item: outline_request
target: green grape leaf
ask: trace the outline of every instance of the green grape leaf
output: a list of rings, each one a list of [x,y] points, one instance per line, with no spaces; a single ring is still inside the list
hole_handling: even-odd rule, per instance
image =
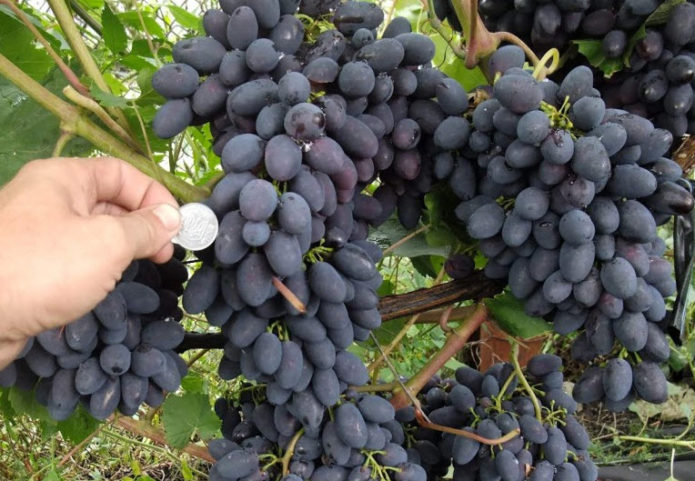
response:
[[[9,388],[0,388],[0,414],[6,419],[10,419],[16,416],[16,413],[11,404],[8,398],[10,390]]]
[[[523,303],[514,297],[510,292],[507,291],[493,298],[485,300],[486,305],[490,311],[492,317],[497,323],[499,327],[509,334],[517,338],[528,339],[550,331],[551,327],[549,323],[542,318],[530,316],[524,312]]]
[[[130,10],[131,11],[119,12],[117,15],[118,19],[125,25],[135,29],[138,31],[142,31],[144,22],[145,29],[150,35],[156,38],[163,39],[166,37],[166,32],[151,13],[141,11],[139,16],[138,11]],[[162,51],[157,52],[162,54]]]
[[[164,401],[162,415],[166,438],[170,445],[176,448],[184,448],[194,434],[198,434],[201,439],[206,440],[215,436],[220,427],[221,422],[212,409],[207,395],[193,392],[186,392],[181,396],[170,396]]]
[[[181,386],[186,392],[205,393],[205,380],[200,376],[194,373],[190,372],[181,380]]]
[[[8,396],[8,400],[13,410],[18,414],[25,414],[35,419],[49,423],[53,422],[50,417],[46,408],[38,403],[35,398],[33,390],[26,391],[16,388],[10,388]]]
[[[686,0],[666,0],[657,7],[647,18],[644,23],[648,27],[650,27],[667,23],[673,9],[680,4],[686,3]]]
[[[621,71],[625,66],[623,58],[607,58],[603,52],[601,40],[574,40],[573,42],[577,47],[579,52],[586,57],[591,65],[601,70],[604,74],[604,76],[609,77],[615,73]]]
[[[114,53],[120,53],[126,50],[128,39],[124,25],[105,2],[101,17],[103,32],[102,34],[106,47]]]
[[[420,233],[397,247],[390,253],[398,256],[411,258],[426,255],[435,255],[447,257],[451,249],[450,246],[433,246],[429,245],[424,234]],[[375,242],[383,248],[390,246],[402,239],[410,233],[404,228],[394,215],[389,220],[370,233],[370,239]]]
[[[126,108],[129,104],[125,98],[103,91],[96,86],[92,86],[90,90],[91,94],[94,98],[101,106],[108,107]]]
[[[0,9],[0,53],[6,57],[19,68],[35,80],[40,81],[46,76],[53,64],[52,60],[43,48],[37,48],[32,34],[23,24],[6,10],[3,5]]]
[[[646,37],[646,30],[648,27],[652,27],[666,23],[673,9],[678,5],[685,2],[687,0],[667,0],[657,7],[657,9],[649,15],[639,28],[631,35],[625,50],[623,57],[625,65],[629,67],[629,60],[635,47],[639,41]]]
[[[192,30],[198,32],[201,26],[201,20],[199,16],[193,14],[182,8],[175,5],[169,5],[168,8],[174,18],[180,25],[189,30]]]
[[[83,407],[78,405],[76,411],[67,419],[57,423],[57,428],[61,433],[65,439],[75,444],[77,444],[84,440],[98,428],[101,422],[90,415]]]
[[[50,157],[56,142],[60,134],[58,119],[33,100],[25,96],[23,92],[0,76],[0,186],[12,178],[23,164],[33,159]],[[77,156],[86,154],[92,150],[90,144],[82,139],[76,138],[69,142],[62,154],[68,156]],[[58,69],[54,69],[43,84],[51,91],[59,95],[66,83],[62,74]]]

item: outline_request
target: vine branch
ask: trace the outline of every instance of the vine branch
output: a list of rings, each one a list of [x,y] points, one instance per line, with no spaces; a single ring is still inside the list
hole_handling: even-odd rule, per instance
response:
[[[535,393],[524,375],[518,360],[519,346],[517,342],[510,340],[512,346],[512,350],[510,358],[514,368],[514,370],[519,380],[529,396],[534,407],[535,415],[538,421],[543,422],[540,403]]]
[[[208,189],[194,186],[166,171],[146,157],[136,152],[128,145],[101,128],[82,115],[78,109],[51,92],[42,85],[30,77],[0,53],[0,75],[6,78],[47,110],[60,119],[62,130],[82,137],[90,142],[101,151],[122,159],[131,164],[147,175],[161,181],[173,195],[185,202],[200,200],[209,194]]]
[[[501,291],[504,286],[500,283],[486,278],[482,273],[477,271],[465,279],[455,280],[447,283],[402,294],[383,297],[380,301],[379,309],[383,322],[422,313],[418,322],[439,323],[442,314],[441,310],[434,310],[459,301],[473,299],[477,301],[487,297],[492,297]],[[227,341],[223,334],[197,333],[187,333],[183,341],[176,350],[179,353],[194,349],[222,349]],[[462,319],[473,315],[477,308],[472,306],[453,309],[451,319]]]
[[[455,355],[458,351],[462,349],[470,337],[489,316],[487,307],[481,301],[478,305],[473,314],[455,330],[448,337],[444,345],[419,372],[406,383],[407,394],[401,389],[396,390],[390,402],[396,410],[401,408],[407,406],[410,396],[416,395],[447,361]]]
[[[415,415],[416,419],[419,425],[429,429],[452,434],[472,439],[482,444],[489,445],[499,445],[509,441],[520,434],[520,429],[518,428],[512,430],[501,437],[492,439],[484,437],[472,432],[433,423],[425,419],[424,413],[420,410],[416,408]]]
[[[289,466],[292,458],[294,454],[294,450],[296,445],[298,441],[301,437],[304,432],[304,428],[300,428],[294,435],[291,439],[287,446],[286,451],[282,458],[282,475],[285,476],[289,473]]]
[[[133,148],[140,152],[142,152],[138,144],[125,129],[124,129],[95,101],[69,86],[66,86],[63,90],[63,95],[77,105],[93,113],[109,128],[126,142]]]
[[[98,88],[105,92],[111,92],[103,77],[99,68],[91,55],[90,51],[85,43],[79,30],[73,19],[72,13],[64,0],[47,0],[65,36],[73,51],[83,67],[87,76],[93,81]],[[128,129],[129,125],[125,116],[121,110],[116,108],[108,108],[107,110],[115,117],[118,122],[123,128]]]

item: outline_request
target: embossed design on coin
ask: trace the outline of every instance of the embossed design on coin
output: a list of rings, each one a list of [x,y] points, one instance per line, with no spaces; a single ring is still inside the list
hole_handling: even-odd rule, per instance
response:
[[[215,241],[218,231],[218,221],[216,215],[210,208],[203,204],[199,203],[190,203],[184,205],[179,209],[182,217],[181,228],[178,234],[173,238],[172,242],[176,243],[189,250],[195,251],[204,249],[209,246]]]

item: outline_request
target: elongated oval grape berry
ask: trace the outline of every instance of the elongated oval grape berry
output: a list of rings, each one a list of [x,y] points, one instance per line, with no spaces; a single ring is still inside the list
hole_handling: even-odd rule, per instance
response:
[[[185,333],[184,329],[178,322],[171,320],[160,320],[151,322],[145,325],[141,334],[141,342],[151,345],[161,350],[172,350],[178,347],[183,340]]]
[[[296,273],[301,269],[302,255],[298,240],[294,235],[281,231],[273,231],[270,236],[269,240],[263,245],[263,251],[272,270],[279,276],[283,277],[290,276]]]
[[[152,86],[156,92],[168,99],[181,98],[187,97],[193,94],[198,87],[199,80],[199,76],[196,70],[189,65],[182,63],[175,63],[162,66],[152,77]]]
[[[632,368],[626,360],[618,358],[608,360],[604,368],[602,374],[602,385],[606,398],[613,401],[619,401],[627,397],[632,387],[633,380],[632,373]]]
[[[445,78],[440,81],[436,88],[436,93],[437,99],[445,114],[450,115],[459,115],[464,113],[468,108],[468,99],[467,94],[463,87],[454,79],[450,78]],[[400,79],[400,85],[394,77],[394,81],[397,90],[402,87],[402,83],[405,79]],[[397,92],[401,95],[409,95],[409,93]],[[393,71],[390,75],[394,76]],[[402,74],[404,77],[408,74]]]
[[[301,349],[295,342],[285,340],[282,344],[282,353],[280,365],[275,373],[275,378],[280,387],[284,389],[293,389],[298,383],[301,377],[304,363],[304,361]]]
[[[617,339],[627,350],[635,352],[644,348],[648,339],[648,323],[642,313],[636,312],[624,311],[620,317],[613,321],[613,330]]]
[[[310,267],[308,276],[309,284],[316,295],[323,300],[330,302],[339,303],[344,301],[346,293],[345,283],[333,266],[325,262],[317,262]]]
[[[496,99],[506,108],[517,114],[523,114],[527,112],[538,108],[543,97],[542,91],[540,87],[533,77],[522,75],[503,75],[495,84],[493,88],[493,93]]]
[[[603,264],[600,274],[602,283],[607,292],[616,297],[622,299],[626,299],[632,296],[635,292],[637,288],[637,280],[635,271],[631,264],[625,259],[621,257],[615,257],[612,261]]]
[[[258,38],[258,21],[254,12],[249,6],[241,6],[230,13],[230,18],[227,25],[227,39],[232,48],[241,50],[245,50],[252,42]]]
[[[354,56],[354,60],[365,62],[375,73],[389,72],[397,68],[401,63],[405,55],[405,50],[402,43],[394,39],[386,38],[382,38],[360,48]]]
[[[366,423],[362,415],[356,406],[351,403],[347,402],[340,405],[334,412],[337,431],[339,438],[350,447],[357,449],[361,449],[366,445],[368,438],[368,432]]]
[[[194,314],[198,314],[210,307],[218,295],[219,289],[219,275],[217,270],[210,266],[204,265],[193,274],[189,281],[183,295],[182,302],[184,309],[189,313]]]
[[[567,443],[563,432],[558,427],[551,427],[547,429],[548,434],[548,438],[546,442],[543,446],[543,455],[549,462],[557,466],[563,463],[567,452]]]
[[[593,266],[595,255],[595,245],[590,242],[578,245],[572,245],[568,243],[563,243],[560,252],[558,262],[563,277],[570,282],[580,282],[587,277]]]
[[[605,148],[599,139],[595,137],[586,136],[580,138],[575,141],[574,152],[572,159],[572,169],[580,176],[593,182],[597,182],[608,178],[611,174],[611,163]]]
[[[263,332],[255,341],[253,347],[253,356],[256,365],[261,372],[268,375],[274,374],[280,366],[282,353],[282,346],[280,341],[275,334],[268,332]]]
[[[364,363],[355,355],[348,351],[341,351],[336,354],[334,369],[340,380],[350,385],[354,385],[358,386],[363,385],[368,381],[368,374]]]
[[[143,344],[137,347],[132,351],[131,358],[131,368],[132,372],[141,377],[152,377],[162,372],[166,367],[166,362],[165,355],[159,350],[149,345]]]
[[[253,134],[241,134],[232,138],[225,146],[222,152],[221,159],[222,166],[226,172],[241,172],[251,170],[258,166],[263,158],[263,154],[265,143],[261,138]]]
[[[172,52],[174,61],[178,63],[183,63],[191,66],[202,74],[213,73],[217,71],[219,67],[226,50],[224,46],[212,37],[194,37],[178,41],[174,46]]]
[[[648,402],[658,404],[665,402],[668,397],[667,382],[662,370],[657,363],[645,361],[642,361],[634,367],[632,371],[633,377],[633,384],[640,398]]]
[[[101,368],[99,362],[96,358],[90,358],[80,364],[75,374],[75,388],[78,393],[82,395],[91,395],[100,389],[107,382],[107,376]]]
[[[489,203],[480,207],[474,212],[470,216],[467,228],[469,235],[476,239],[485,239],[493,236],[500,232],[504,224],[505,218],[504,210],[496,203]]]
[[[262,254],[253,253],[246,256],[240,263],[236,272],[237,289],[242,300],[251,306],[255,307],[261,305],[268,297],[271,293],[272,289],[272,278],[273,274],[267,261]]]
[[[92,394],[89,401],[89,411],[92,416],[101,420],[105,419],[115,411],[121,398],[120,381],[120,377],[113,377],[107,379],[101,388]]]
[[[324,130],[326,123],[326,116],[320,108],[312,104],[306,103],[300,103],[293,106],[287,113],[284,120],[284,126],[288,135],[294,138],[306,141],[314,140],[323,135]]]
[[[168,100],[157,112],[153,121],[152,128],[156,135],[163,139],[171,138],[180,133],[193,121],[193,111],[191,107],[191,101],[187,98]]]
[[[258,469],[259,462],[257,453],[244,449],[239,449],[231,452],[220,459],[215,466],[221,476],[232,479],[237,479],[248,476]]]
[[[580,377],[573,389],[572,395],[575,400],[580,403],[591,403],[600,401],[604,397],[604,392],[602,380],[602,371],[600,367],[596,366],[589,366]]]

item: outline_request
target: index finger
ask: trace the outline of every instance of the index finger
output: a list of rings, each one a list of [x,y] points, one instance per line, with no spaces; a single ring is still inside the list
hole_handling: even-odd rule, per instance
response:
[[[163,185],[122,160],[110,157],[84,159],[83,165],[87,171],[93,190],[93,206],[104,202],[116,205],[130,211],[138,210],[151,205],[167,203],[178,207],[176,200]]]

